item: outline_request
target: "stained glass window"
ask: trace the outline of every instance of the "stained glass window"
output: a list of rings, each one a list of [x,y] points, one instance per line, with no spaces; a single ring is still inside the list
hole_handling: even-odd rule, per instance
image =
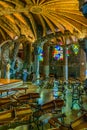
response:
[[[55,60],[63,60],[63,48],[61,46],[57,45],[56,45],[53,51],[53,56]]]
[[[73,44],[72,47],[73,50],[76,55],[78,54],[79,50],[79,44]]]
[[[43,49],[40,47],[38,47],[38,55],[39,61],[43,61]]]

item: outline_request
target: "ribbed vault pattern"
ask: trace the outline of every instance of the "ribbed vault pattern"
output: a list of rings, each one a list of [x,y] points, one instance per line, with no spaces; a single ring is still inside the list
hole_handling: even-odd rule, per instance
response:
[[[0,36],[5,40],[9,38],[9,37],[14,38],[17,34],[17,36],[24,35],[32,42],[36,39],[37,39],[38,29],[41,29],[42,35],[44,36],[46,35],[48,31],[50,31],[54,33],[59,30],[59,31],[64,32],[65,30],[69,30],[72,34],[74,30],[78,31],[80,33],[82,32],[82,28],[87,28],[87,20],[82,14],[79,10],[79,4],[78,0],[0,0]]]

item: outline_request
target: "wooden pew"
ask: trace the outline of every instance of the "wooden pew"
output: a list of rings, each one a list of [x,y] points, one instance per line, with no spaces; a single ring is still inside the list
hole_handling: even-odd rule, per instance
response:
[[[29,87],[20,87],[16,88],[6,89],[0,89],[1,96],[3,93],[6,93],[8,97],[9,93],[9,92],[14,91],[20,91],[24,90],[26,95],[26,92],[28,88]]]
[[[64,100],[60,99],[57,99],[53,100],[53,101],[55,105],[55,108],[59,107],[57,108],[62,108],[65,104],[64,105]]]
[[[31,116],[33,115],[33,112],[30,107],[22,107],[14,109],[15,113],[15,121],[17,122],[21,122],[22,124],[22,122],[31,120]]]
[[[40,94],[38,93],[29,93],[25,94],[21,94],[20,96],[18,96],[15,95],[11,97],[14,101],[13,107],[16,103],[16,106],[20,106],[24,104],[29,104],[31,107],[36,108],[38,104],[37,103],[37,98],[41,97],[40,96]]]
[[[59,118],[53,117],[47,122],[51,125],[49,126],[55,128],[55,130],[58,129],[59,130],[71,130],[70,126],[71,125],[62,123],[57,119]],[[59,128],[57,128],[57,127],[58,127]]]
[[[84,114],[71,123],[71,126],[72,130],[83,130],[84,129],[85,130],[85,127],[87,130],[87,113]]]
[[[0,98],[0,108],[3,109],[7,107],[11,104],[12,101],[11,101],[10,97],[5,97],[7,98]]]
[[[55,122],[53,118],[51,118],[48,122],[50,125],[50,127],[56,128],[57,127]]]
[[[53,101],[49,101],[51,102],[44,103],[41,107],[42,108],[40,108],[42,112],[43,110],[43,113],[51,112],[55,110],[55,105]]]
[[[0,112],[0,125],[2,125],[6,124],[4,125],[12,123],[25,121],[29,121],[29,118],[30,120],[32,113],[33,115],[33,112],[30,107],[22,107],[14,109],[13,109]]]
[[[0,125],[8,124],[13,121],[11,120],[14,120],[15,116],[13,113],[13,110],[5,110],[7,111],[0,112]]]
[[[7,89],[0,89],[1,96],[4,92],[5,93],[8,95],[9,90]]]
[[[8,90],[11,91],[19,91],[24,90],[26,95],[26,92],[28,88],[29,87],[20,87],[18,88],[12,88]]]
[[[28,115],[32,115],[32,111],[30,107],[19,107],[21,108],[17,108],[15,109],[16,117],[22,117]]]
[[[22,101],[32,99],[40,98],[40,94],[38,93],[26,93],[28,94],[21,95],[17,97],[19,101],[21,101],[24,100]]]
[[[57,99],[53,100],[42,105],[41,108],[43,110],[50,109],[50,108],[55,110],[56,108],[60,108],[61,109],[64,105],[64,100],[60,99]]]
[[[41,126],[42,126],[42,130],[43,128],[44,123],[47,122],[48,122],[48,120],[52,117],[56,115],[57,117],[62,119],[63,117],[62,116],[62,112],[60,117],[59,113],[58,115],[57,112],[55,115],[55,110],[58,106],[61,110],[64,104],[64,101],[60,99],[56,100],[58,99],[54,100],[53,100],[49,102],[45,103],[39,107],[38,112],[37,110],[34,114],[34,119],[38,120],[38,124],[37,124],[38,130],[40,125]],[[38,126],[39,122],[41,124],[39,125]]]

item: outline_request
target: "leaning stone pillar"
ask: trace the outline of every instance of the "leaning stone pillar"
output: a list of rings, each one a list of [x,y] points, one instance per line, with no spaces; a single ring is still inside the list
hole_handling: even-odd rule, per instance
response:
[[[9,50],[7,46],[7,48],[5,47],[6,48],[2,47],[1,56],[1,78],[6,78],[6,67],[7,63],[9,60]]]
[[[84,38],[85,49],[84,49],[86,56],[86,67],[85,74],[85,78],[87,78],[87,37],[85,40]]]
[[[0,79],[1,77],[1,46],[0,48]]]
[[[31,69],[33,69],[32,60],[32,44],[30,42],[27,47],[27,59],[29,72],[30,74],[33,70]]]
[[[33,79],[35,84],[38,85],[39,85],[40,81],[40,77],[39,66],[40,65],[39,62],[39,46],[36,45],[34,48],[34,72]]]
[[[86,54],[82,48],[80,51],[80,77],[81,79],[85,79],[86,66]]]
[[[44,55],[43,62],[44,68],[43,72],[46,79],[47,78],[49,77],[49,47],[47,43],[45,43],[43,47]]]

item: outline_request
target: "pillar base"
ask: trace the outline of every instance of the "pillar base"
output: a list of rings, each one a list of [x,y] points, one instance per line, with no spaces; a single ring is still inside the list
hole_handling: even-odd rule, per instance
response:
[[[45,78],[49,78],[49,65],[44,65],[44,72]]]

